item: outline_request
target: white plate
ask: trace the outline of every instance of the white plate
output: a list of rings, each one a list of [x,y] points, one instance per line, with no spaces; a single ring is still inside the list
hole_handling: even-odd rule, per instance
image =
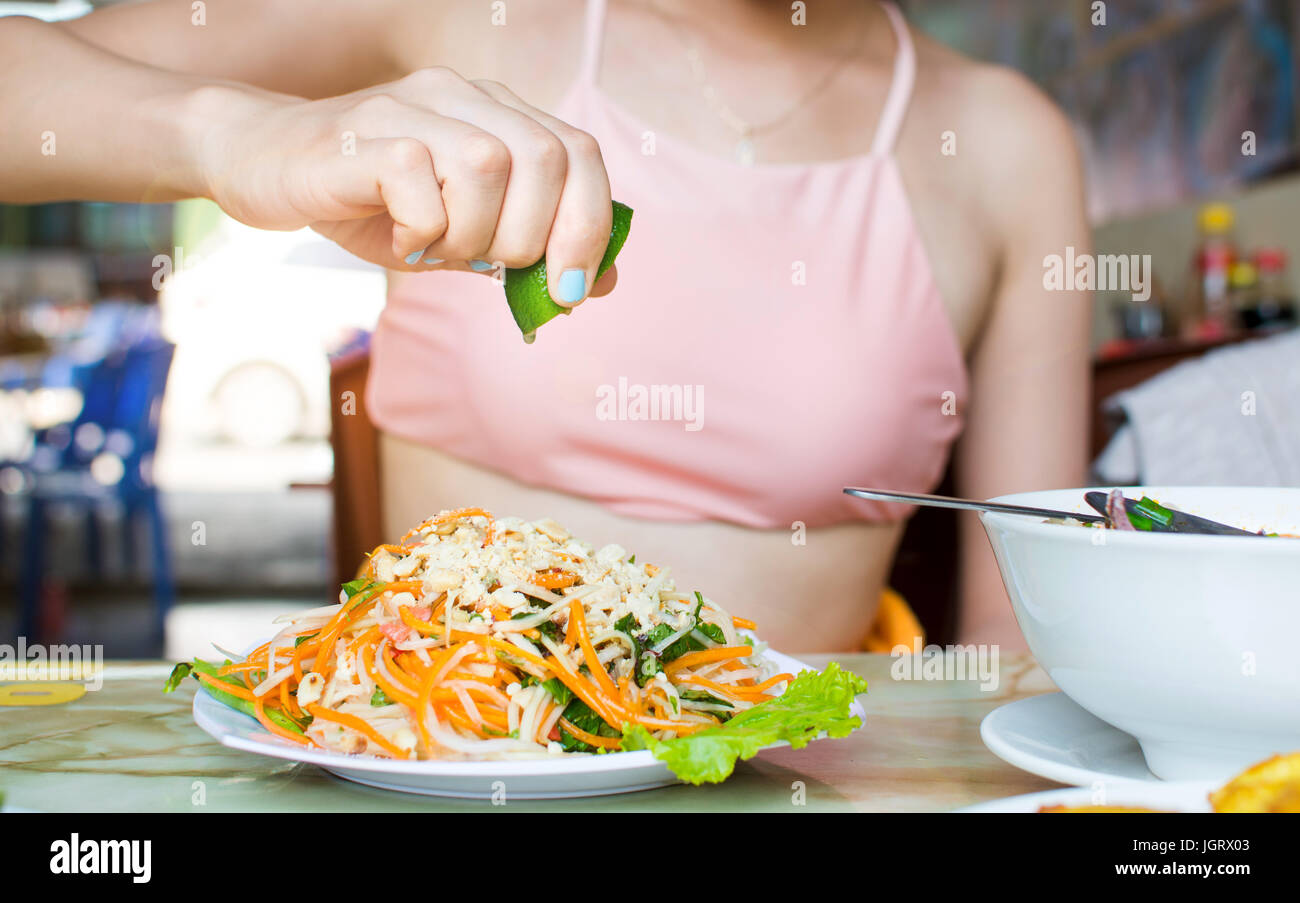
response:
[[[1064,788],[988,801],[957,810],[962,813],[1037,813],[1042,807],[1058,805],[1081,806],[1102,804],[1177,812],[1207,813],[1212,811],[1208,801],[1208,794],[1215,785],[1209,782],[1162,782],[1155,784],[1139,782],[1116,782],[1097,789],[1080,787]]]
[[[1038,776],[1076,786],[1090,786],[1099,782],[1130,781],[1160,784],[1165,783],[1150,772],[1136,739],[1090,714],[1062,693],[1058,692],[1031,697],[1001,706],[985,717],[980,726],[981,737],[990,751],[1009,763]]]
[[[225,746],[258,754],[318,765],[338,777],[383,789],[428,795],[483,799],[501,791],[513,799],[549,799],[614,794],[649,789],[676,783],[678,779],[648,751],[578,755],[507,761],[402,761],[309,749],[269,735],[255,719],[231,709],[201,691],[194,694],[193,713],[197,725]],[[812,666],[771,650],[764,654],[782,670],[797,674]],[[851,711],[865,722],[865,712],[855,699]]]

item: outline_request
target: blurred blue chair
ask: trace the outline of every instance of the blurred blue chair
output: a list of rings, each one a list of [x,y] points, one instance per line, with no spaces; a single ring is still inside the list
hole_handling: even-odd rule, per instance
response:
[[[75,422],[45,431],[29,464],[31,480],[22,571],[20,578],[20,635],[37,638],[41,630],[39,611],[48,556],[49,510],[55,506],[79,508],[86,516],[86,554],[94,573],[102,570],[97,513],[107,503],[116,502],[121,511],[128,562],[134,563],[133,529],[138,516],[146,517],[151,541],[155,639],[161,641],[166,614],[175,598],[166,527],[151,469],[157,445],[161,404],[174,347],[154,335],[74,369],[73,382],[83,391],[84,405]]]

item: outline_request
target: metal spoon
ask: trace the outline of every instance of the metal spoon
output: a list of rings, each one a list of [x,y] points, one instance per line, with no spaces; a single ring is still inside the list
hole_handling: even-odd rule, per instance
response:
[[[842,492],[849,495],[867,499],[902,502],[924,506],[964,510],[986,511],[1033,516],[1041,518],[1068,518],[1085,523],[1109,523],[1106,517],[1036,507],[970,500],[944,496],[853,487],[845,487]]]
[[[1027,515],[1042,518],[1067,518],[1086,523],[1110,524],[1108,517],[1027,506],[978,501],[934,495],[852,487],[845,487],[843,493],[861,498],[909,503],[923,506]],[[1166,507],[1170,520],[1168,524],[1152,523],[1151,530],[1157,532],[1226,535],[1261,535]],[[1084,500],[1097,510],[1105,512],[1106,494],[1101,492],[1087,492]],[[1125,498],[1126,508],[1133,514],[1135,501]]]
[[[1218,535],[1261,535],[1165,506],[1156,506],[1156,510],[1165,515],[1168,521],[1163,523],[1151,519],[1140,507],[1140,501],[1124,497],[1124,507],[1131,517],[1136,515],[1150,520],[1152,532],[1194,533]],[[1085,492],[1085,501],[1096,510],[1105,512],[1107,501],[1107,494],[1099,491]]]

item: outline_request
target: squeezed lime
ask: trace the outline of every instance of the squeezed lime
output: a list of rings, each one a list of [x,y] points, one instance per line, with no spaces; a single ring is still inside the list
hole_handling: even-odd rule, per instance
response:
[[[527,343],[534,341],[536,330],[559,314],[568,313],[569,309],[558,304],[549,296],[547,267],[544,258],[525,268],[506,269],[504,284],[506,297],[512,314]],[[612,204],[612,224],[609,242],[597,271],[597,280],[612,266],[628,235],[633,211],[630,207],[614,200]]]

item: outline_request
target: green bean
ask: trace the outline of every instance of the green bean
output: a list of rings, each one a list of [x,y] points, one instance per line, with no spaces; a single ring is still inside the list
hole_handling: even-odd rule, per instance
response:
[[[166,682],[163,692],[168,693],[176,689],[186,676],[191,676],[194,671],[201,672],[221,682],[236,686],[243,686],[234,680],[218,673],[219,666],[196,658],[192,663],[184,662],[177,664]],[[250,717],[256,718],[254,705],[246,699],[224,691],[204,681],[198,681],[205,692],[219,702]],[[305,733],[302,725],[278,710],[264,708],[264,713],[274,724],[299,734]]]

